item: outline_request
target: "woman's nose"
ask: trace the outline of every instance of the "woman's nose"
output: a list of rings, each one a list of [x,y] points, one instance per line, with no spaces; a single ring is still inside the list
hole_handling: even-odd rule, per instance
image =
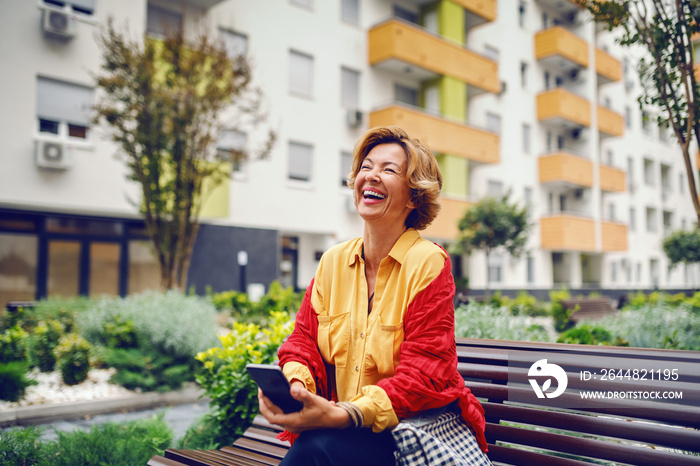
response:
[[[368,180],[375,181],[379,181],[379,171],[376,169],[371,169],[368,174],[367,177]]]

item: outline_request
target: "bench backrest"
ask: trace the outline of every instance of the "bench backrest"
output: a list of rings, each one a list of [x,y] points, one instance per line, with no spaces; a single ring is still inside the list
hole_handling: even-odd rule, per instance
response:
[[[482,402],[487,416],[486,438],[489,444],[489,456],[495,465],[589,465],[594,461],[641,465],[700,465],[700,352],[537,343],[459,338],[457,342],[458,369],[473,392]],[[288,447],[274,437],[280,431],[258,415],[253,426],[232,446],[216,451],[167,450],[165,458],[154,457],[148,465],[277,465]],[[557,362],[567,371],[570,390],[555,399],[538,399],[527,381],[530,365],[548,355],[550,363]],[[582,389],[608,391],[682,391],[683,398],[671,400],[583,399],[571,392]],[[679,368],[677,380],[671,380],[673,372],[669,372],[669,380],[648,380],[650,369],[660,369],[660,378],[664,378],[664,369]],[[631,380],[624,377],[626,369],[647,369],[647,380]],[[613,380],[600,380],[601,369],[615,369]],[[588,380],[581,380],[580,374],[586,370],[592,377]]]

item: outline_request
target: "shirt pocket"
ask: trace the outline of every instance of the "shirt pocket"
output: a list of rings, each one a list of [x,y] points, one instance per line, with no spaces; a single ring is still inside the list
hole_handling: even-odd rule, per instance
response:
[[[399,362],[400,346],[404,339],[404,331],[403,322],[396,324],[380,324],[379,329],[379,337],[377,341],[380,345],[374,349],[373,356],[377,364],[377,370],[380,375],[385,376],[389,376],[394,375],[395,369]]]
[[[339,368],[345,367],[347,359],[350,328],[349,320],[350,312],[329,316],[318,316],[318,345],[321,355],[325,361]]]

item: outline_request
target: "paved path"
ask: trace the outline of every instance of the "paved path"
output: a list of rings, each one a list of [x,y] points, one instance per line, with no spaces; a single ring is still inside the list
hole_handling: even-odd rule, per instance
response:
[[[164,420],[174,432],[173,441],[179,440],[193,423],[208,412],[208,402],[201,401],[196,403],[191,403],[169,407],[163,407],[139,411],[98,415],[84,419],[61,421],[50,424],[45,424],[37,426],[45,429],[42,435],[42,439],[52,441],[58,438],[57,432],[71,432],[78,429],[88,431],[92,426],[112,422],[119,423],[148,418],[160,412],[165,411]]]

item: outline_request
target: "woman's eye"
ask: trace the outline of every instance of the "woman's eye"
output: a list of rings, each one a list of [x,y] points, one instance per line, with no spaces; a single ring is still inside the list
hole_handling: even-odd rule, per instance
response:
[[[361,169],[364,170],[369,170],[370,168],[369,166],[365,165],[361,166]]]
[[[385,170],[390,173],[396,173],[396,171],[394,169],[388,168]]]

